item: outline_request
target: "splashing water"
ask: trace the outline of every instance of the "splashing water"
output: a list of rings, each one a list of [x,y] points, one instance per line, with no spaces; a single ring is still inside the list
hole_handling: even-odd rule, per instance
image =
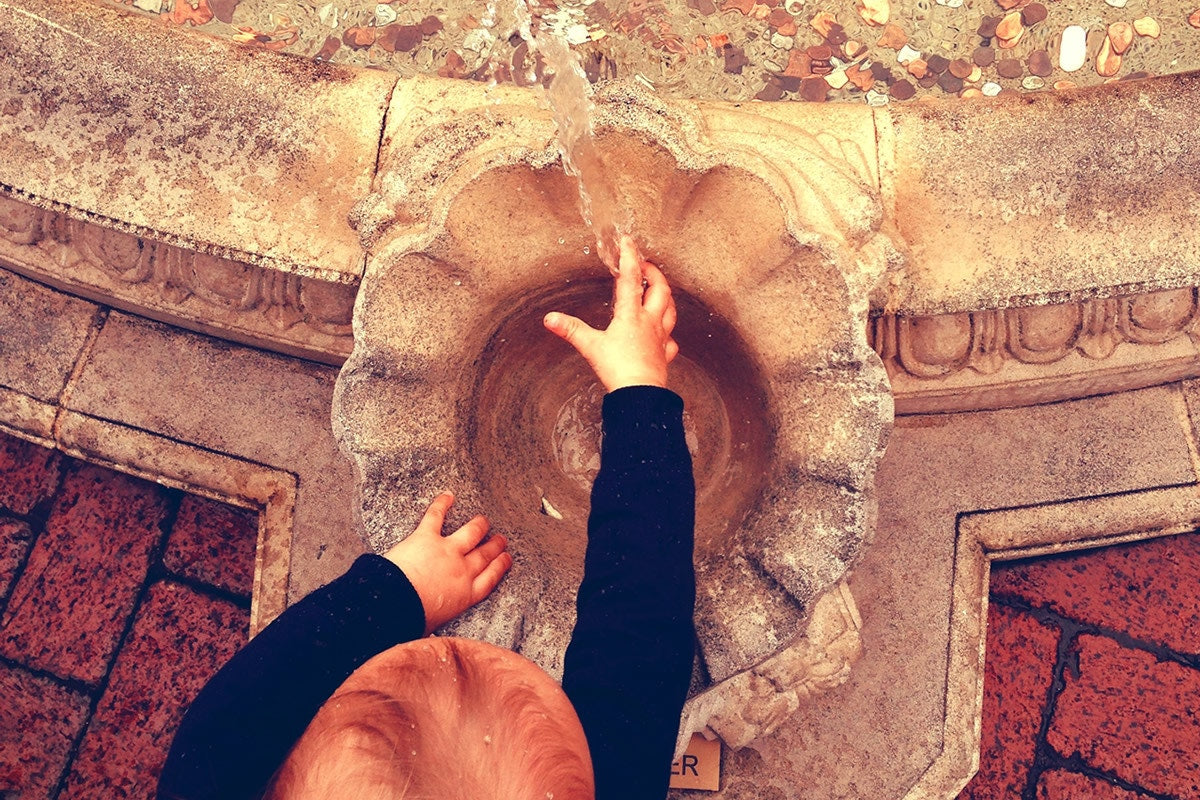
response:
[[[627,211],[618,204],[614,189],[606,178],[603,161],[596,146],[593,122],[594,116],[592,89],[577,55],[563,38],[545,30],[534,31],[529,0],[515,0],[515,11],[519,35],[529,44],[531,51],[540,52],[552,77],[546,91],[556,124],[556,137],[566,173],[578,181],[583,218],[596,237],[598,254],[611,271],[616,274],[619,236],[631,230]]]

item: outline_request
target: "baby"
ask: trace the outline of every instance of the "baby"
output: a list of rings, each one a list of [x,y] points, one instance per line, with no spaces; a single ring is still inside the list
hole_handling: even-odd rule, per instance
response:
[[[441,532],[453,495],[436,497],[415,532],[381,556],[365,554],[341,577],[293,605],[230,661],[199,694],[181,724],[159,783],[159,798],[445,798],[517,800],[662,798],[693,661],[695,580],[692,560],[695,490],[682,425],[683,400],[666,388],[668,364],[677,356],[675,303],[661,270],[641,258],[632,240],[623,238],[614,286],[613,319],[603,332],[563,313],[548,313],[543,324],[584,356],[605,389],[601,467],[593,486],[584,574],[577,598],[577,620],[565,658],[562,688],[530,661],[500,648],[469,640],[425,637],[489,595],[512,565],[504,536],[489,535],[487,519],[479,515],[446,537]]]

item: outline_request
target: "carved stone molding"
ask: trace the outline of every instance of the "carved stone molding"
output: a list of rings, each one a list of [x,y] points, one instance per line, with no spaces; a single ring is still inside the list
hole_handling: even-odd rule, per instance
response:
[[[1200,355],[1194,341],[1200,315],[1198,289],[1190,287],[1119,297],[1089,300],[1080,303],[986,310],[931,316],[883,315],[872,320],[869,332],[872,345],[884,361],[895,392],[897,413],[923,413],[1017,406],[1133,389],[1200,374]]]
[[[732,748],[741,748],[776,730],[797,712],[801,704],[813,696],[837,688],[849,679],[851,668],[862,656],[861,620],[848,584],[842,582],[818,599],[804,634],[790,646],[750,670],[745,671],[688,701],[680,731],[680,743],[684,742],[695,732],[703,732],[707,737],[718,736]]]
[[[184,249],[90,223],[0,196],[0,263],[30,277],[101,302],[185,327],[331,364],[341,364],[352,350],[351,317],[358,284],[330,283]]]

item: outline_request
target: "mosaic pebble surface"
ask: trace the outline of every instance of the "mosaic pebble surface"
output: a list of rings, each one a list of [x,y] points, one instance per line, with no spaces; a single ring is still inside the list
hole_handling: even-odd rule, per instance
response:
[[[668,96],[713,100],[836,101],[881,104],[947,94],[979,99],[1005,91],[1049,90],[1200,69],[1200,9],[1198,0],[1044,0],[847,0],[837,3],[790,0],[548,0],[532,6],[534,24],[568,38],[592,82],[632,77]],[[402,75],[435,74],[490,83],[533,85],[548,77],[520,35],[512,3],[443,3],[426,0],[303,2],[296,0],[127,0],[138,12],[159,15],[167,22],[261,47],[329,61],[394,70]],[[1070,72],[1063,70],[1060,50],[1065,29],[1083,27],[1082,66]],[[830,58],[813,60],[810,49],[829,46]],[[968,66],[957,75],[948,68],[957,62]],[[1002,74],[998,63],[1010,62]]]

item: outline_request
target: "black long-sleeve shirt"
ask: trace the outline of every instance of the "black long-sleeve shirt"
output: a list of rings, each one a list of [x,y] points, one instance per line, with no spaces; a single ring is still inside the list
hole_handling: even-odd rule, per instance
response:
[[[584,576],[577,598],[577,622],[565,658],[563,686],[581,720],[591,751],[598,800],[660,800],[667,791],[669,763],[690,676],[694,650],[693,613],[695,590],[693,561],[694,483],[682,426],[682,401],[672,392],[652,387],[629,387],[604,397],[601,468],[593,487]],[[425,620],[419,597],[401,570],[380,556],[364,555],[341,577],[290,607],[220,670],[197,697],[180,725],[159,783],[160,800],[232,800],[261,797],[269,781],[323,703],[352,672],[377,653],[423,635]]]

